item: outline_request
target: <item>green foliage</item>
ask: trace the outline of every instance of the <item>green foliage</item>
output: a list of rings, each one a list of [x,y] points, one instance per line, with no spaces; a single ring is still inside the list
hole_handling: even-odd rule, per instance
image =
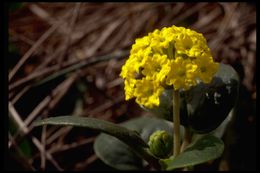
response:
[[[94,149],[96,154],[103,162],[112,167],[116,169],[123,170],[138,170],[143,168],[142,158],[141,158],[127,145],[121,141],[114,137],[103,133],[97,137],[94,144]]]
[[[129,170],[144,169],[148,162],[144,162],[141,157],[134,153],[134,151],[128,146],[114,137],[104,134],[100,134],[97,138],[94,144],[95,153],[97,154],[100,159],[110,166],[120,170]],[[160,130],[164,130],[169,133],[172,133],[172,123],[162,119],[145,117],[141,117],[134,119],[122,123],[122,127],[123,126],[129,129],[137,131],[140,135],[144,141],[148,143],[150,135],[154,133],[155,131]]]
[[[177,168],[192,166],[206,162],[217,158],[220,157],[223,152],[224,148],[224,145],[222,141],[218,138],[212,135],[204,135],[200,138],[198,138],[192,143],[179,155],[175,158],[171,157],[167,159],[160,160],[163,170],[173,170]]]
[[[36,122],[35,125],[65,125],[90,128],[101,131],[108,134],[100,134],[97,138],[94,144],[94,149],[98,157],[108,165],[120,170],[138,170],[143,169],[147,164],[143,159],[153,162],[155,165],[159,161],[151,156],[146,148],[149,138],[153,133],[159,130],[164,130],[170,134],[172,131],[172,124],[166,120],[155,118],[143,117],[134,119],[118,125],[102,120],[91,118],[87,118],[71,116],[63,116],[59,117],[54,117]],[[170,170],[182,167],[194,165],[215,159],[222,154],[224,148],[223,141],[212,135],[202,135],[194,139],[196,140],[182,153],[174,159],[172,157],[160,161],[163,169]],[[181,128],[182,135],[183,137],[183,128]]]
[[[135,169],[140,167],[140,163],[136,161],[137,156],[144,159],[158,168],[159,164],[157,159],[150,154],[146,147],[148,147],[147,143],[150,135],[157,130],[165,130],[169,132],[173,131],[170,123],[164,120],[155,118],[143,118],[131,120],[122,124],[123,125],[117,125],[113,123],[98,119],[92,118],[81,117],[71,116],[61,116],[57,117],[53,117],[38,121],[34,123],[35,126],[46,125],[65,125],[70,126],[83,127],[101,131],[107,134],[101,134],[97,139],[95,143],[95,150],[97,154],[103,161],[109,165],[118,169]],[[107,144],[113,144],[108,146],[108,150],[103,146]],[[122,155],[126,158],[121,160]],[[124,161],[121,163],[120,161],[118,164],[118,160]],[[117,140],[116,138],[120,139],[121,141]],[[123,141],[124,143],[120,142]]]

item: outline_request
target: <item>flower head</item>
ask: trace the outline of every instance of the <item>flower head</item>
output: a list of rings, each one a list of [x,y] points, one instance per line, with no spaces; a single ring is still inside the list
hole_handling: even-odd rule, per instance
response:
[[[150,78],[145,78],[141,80],[137,80],[136,83],[135,87],[134,96],[136,96],[136,102],[149,108],[152,108],[154,104],[155,105],[159,105],[160,102],[159,97],[162,93],[163,91],[163,87],[155,80],[152,79],[154,78],[148,79]]]
[[[219,64],[214,61],[206,41],[202,34],[198,33],[195,31],[181,27],[177,27],[173,25],[172,27],[165,27],[160,30],[157,29],[142,38],[137,38],[131,49],[129,58],[122,68],[120,75],[125,81],[125,90],[126,100],[133,98],[136,98],[136,102],[141,105],[151,108],[155,106],[159,106],[160,102],[159,98],[166,86],[171,86],[176,90],[188,90],[191,86],[195,86],[200,81],[207,83],[211,82],[214,75],[217,72]]]

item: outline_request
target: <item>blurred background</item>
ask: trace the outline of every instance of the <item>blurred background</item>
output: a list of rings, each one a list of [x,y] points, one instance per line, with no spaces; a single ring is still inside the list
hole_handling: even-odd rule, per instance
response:
[[[93,142],[99,132],[78,128],[51,126],[34,128],[32,125],[33,121],[47,117],[66,115],[93,117],[117,123],[148,114],[133,101],[124,101],[124,91],[123,80],[118,77],[123,65],[136,38],[141,37],[154,30],[173,25],[191,28],[203,34],[207,40],[215,61],[231,65],[239,74],[241,82],[237,113],[223,137],[225,144],[225,151],[222,157],[213,162],[206,163],[195,167],[195,170],[256,170],[256,164],[256,15],[256,3],[251,3],[9,3],[8,34],[8,107],[9,111],[8,134],[8,156],[7,169],[12,170],[114,170],[98,159],[93,150]]]

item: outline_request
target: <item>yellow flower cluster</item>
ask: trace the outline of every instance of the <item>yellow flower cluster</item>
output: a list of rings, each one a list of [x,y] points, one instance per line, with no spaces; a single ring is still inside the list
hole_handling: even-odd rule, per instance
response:
[[[161,30],[156,29],[156,30],[141,38],[137,38],[131,49],[129,58],[126,62],[122,69],[120,76],[124,79],[126,100],[136,97],[136,101],[137,103],[146,107],[151,108],[160,104],[160,96],[166,87],[172,86],[176,90],[182,89],[187,90],[192,86],[196,85],[200,81],[207,83],[211,82],[212,79],[218,68],[218,63],[214,62],[210,50],[207,45],[207,43],[203,35],[192,30],[181,27],[177,27],[173,25],[172,27],[165,27]]]

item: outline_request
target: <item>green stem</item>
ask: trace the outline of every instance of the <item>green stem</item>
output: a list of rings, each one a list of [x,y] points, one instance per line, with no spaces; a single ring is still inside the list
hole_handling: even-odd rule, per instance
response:
[[[192,137],[190,129],[188,127],[184,127],[184,137],[183,142],[181,148],[181,152],[190,144],[191,140],[191,135]]]
[[[180,152],[180,100],[179,90],[174,90],[173,93],[173,124],[174,122],[173,127],[173,144],[174,144],[173,149],[174,152],[173,153],[175,158]]]

